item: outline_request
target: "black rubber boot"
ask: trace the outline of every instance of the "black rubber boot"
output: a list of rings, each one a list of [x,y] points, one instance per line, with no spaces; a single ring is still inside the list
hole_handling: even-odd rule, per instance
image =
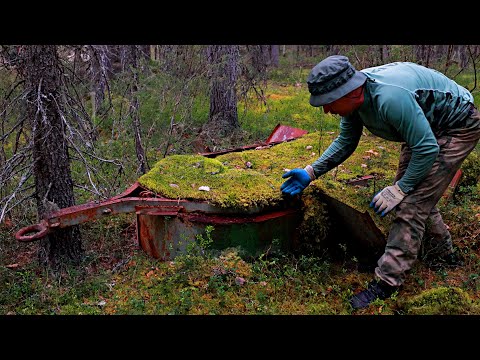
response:
[[[393,293],[399,289],[399,287],[391,286],[385,282],[381,280],[373,280],[368,284],[368,288],[355,295],[350,298],[349,302],[354,309],[364,308],[368,306],[372,302],[378,298],[382,300],[390,297]]]

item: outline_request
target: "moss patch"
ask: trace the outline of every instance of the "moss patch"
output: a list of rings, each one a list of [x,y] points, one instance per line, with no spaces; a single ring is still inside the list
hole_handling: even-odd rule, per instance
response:
[[[257,171],[247,167],[236,167],[226,166],[218,159],[207,158],[199,155],[172,155],[156,163],[152,170],[138,179],[140,184],[164,197],[175,199],[205,200],[222,207],[237,208],[241,209],[278,203],[281,197],[278,189],[280,185],[279,181],[268,177]],[[203,186],[209,189],[201,190]]]
[[[466,292],[457,287],[439,287],[427,290],[416,296],[407,300],[403,306],[404,311],[408,314],[412,315],[450,315],[473,314],[480,314],[480,306],[474,302],[472,300]]]

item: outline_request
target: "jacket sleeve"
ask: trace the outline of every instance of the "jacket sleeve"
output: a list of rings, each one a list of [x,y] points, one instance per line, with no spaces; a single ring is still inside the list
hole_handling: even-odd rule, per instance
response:
[[[415,100],[415,95],[404,89],[396,89],[398,90],[386,94],[379,107],[379,110],[385,121],[392,125],[411,149],[412,155],[406,170],[402,178],[398,181],[398,185],[404,193],[409,193],[430,171],[439,153],[439,147],[430,125],[422,109]]]
[[[362,133],[363,125],[356,111],[354,114],[348,117],[342,117],[340,123],[340,131],[339,135],[329,146],[323,153],[312,165],[316,177],[319,177],[346,160],[354,151],[358,145]]]

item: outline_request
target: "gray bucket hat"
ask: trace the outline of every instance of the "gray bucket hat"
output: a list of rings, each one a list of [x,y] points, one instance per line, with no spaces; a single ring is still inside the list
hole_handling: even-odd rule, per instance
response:
[[[307,79],[308,88],[310,93],[310,105],[317,107],[330,103],[342,97],[362,85],[366,80],[366,75],[353,67],[346,56],[338,55],[334,55],[326,58],[315,66],[310,73]]]

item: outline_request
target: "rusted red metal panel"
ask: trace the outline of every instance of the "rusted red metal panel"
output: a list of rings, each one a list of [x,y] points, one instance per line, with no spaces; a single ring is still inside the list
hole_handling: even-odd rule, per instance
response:
[[[299,209],[288,209],[275,211],[271,211],[261,214],[254,216],[228,216],[217,214],[218,215],[212,214],[195,213],[187,214],[180,214],[181,217],[193,221],[200,223],[219,225],[231,224],[256,223],[262,222],[277,218],[286,216],[297,212]]]
[[[308,133],[308,131],[301,129],[288,126],[279,124],[278,123],[266,141],[267,144],[282,142],[289,141],[295,139],[304,135]]]
[[[462,175],[463,174],[461,169],[458,169],[454,176],[449,184],[449,185],[445,192],[444,191],[443,197],[446,201],[450,200],[451,197],[455,191],[461,179]]]
[[[200,155],[207,157],[215,157],[224,154],[234,152],[238,152],[275,145],[284,142],[293,140],[304,135],[308,133],[308,131],[301,129],[279,124],[278,123],[265,142],[258,143],[239,147],[230,149],[226,149],[214,152],[200,153]]]
[[[297,233],[296,229],[302,216],[300,209],[291,209],[276,211],[255,216],[233,216],[179,212],[174,216],[161,216],[153,209],[143,209],[137,212],[137,232],[141,248],[149,255],[163,261],[172,259],[179,254],[185,252],[190,243],[196,241],[196,237],[203,234],[207,225],[211,225],[215,228],[210,235],[213,241],[210,248],[217,249],[239,246],[249,255],[256,255],[271,245],[273,239],[278,239],[278,245],[284,249],[292,249],[297,242]]]

